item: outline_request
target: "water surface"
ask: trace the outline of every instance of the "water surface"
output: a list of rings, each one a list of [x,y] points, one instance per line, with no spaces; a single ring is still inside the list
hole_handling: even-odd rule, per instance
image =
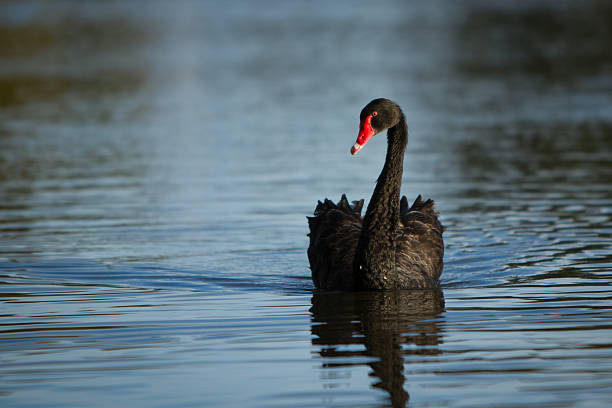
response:
[[[23,1],[0,5],[0,328],[0,404],[9,407],[147,406],[334,407],[608,407],[612,402],[612,106],[612,8],[601,2],[492,2],[432,3],[310,2],[302,4],[269,1],[223,4],[196,2],[86,2],[70,3]],[[402,192],[435,198],[447,231],[442,290],[347,294],[314,292],[306,259],[307,219],[319,198],[369,198],[383,162],[385,143],[377,138],[354,159],[348,154],[356,136],[359,111],[371,98],[384,96],[396,100],[405,110],[410,132]]]

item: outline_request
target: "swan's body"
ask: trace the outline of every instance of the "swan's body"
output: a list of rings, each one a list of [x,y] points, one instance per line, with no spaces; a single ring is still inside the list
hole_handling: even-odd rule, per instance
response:
[[[355,155],[375,134],[387,129],[388,146],[385,164],[379,177],[365,215],[361,218],[362,200],[350,206],[345,196],[336,204],[328,200],[319,203],[314,212],[314,217],[309,217],[310,241],[308,252],[313,281],[317,288],[332,290],[363,290],[425,288],[438,287],[443,265],[443,228],[438,220],[432,200],[423,201],[419,196],[409,208],[406,197],[400,198],[403,158],[407,142],[407,129],[404,115],[398,105],[388,99],[375,99],[361,111],[359,136],[351,151]]]

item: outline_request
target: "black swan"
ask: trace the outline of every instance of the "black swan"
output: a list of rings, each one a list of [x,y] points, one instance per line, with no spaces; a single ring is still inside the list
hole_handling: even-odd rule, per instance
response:
[[[387,150],[385,164],[379,176],[365,215],[361,217],[363,199],[350,205],[344,193],[337,205],[327,199],[318,203],[313,217],[308,217],[310,242],[308,254],[314,284],[316,288],[330,290],[375,290],[421,288],[434,288],[439,286],[439,278],[442,271],[444,249],[442,235],[444,227],[439,223],[432,199],[424,201],[419,195],[410,208],[405,196],[400,199],[403,159],[408,137],[405,117],[401,109],[395,102],[382,98],[373,100],[361,110],[359,131],[356,143],[351,147],[351,154],[355,155],[374,135],[387,129]]]

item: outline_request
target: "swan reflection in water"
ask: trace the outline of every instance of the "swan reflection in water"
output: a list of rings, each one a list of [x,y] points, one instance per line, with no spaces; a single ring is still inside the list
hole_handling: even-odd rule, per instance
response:
[[[373,371],[371,375],[379,379],[372,386],[386,391],[389,395],[392,407],[404,407],[409,399],[409,394],[404,388],[404,357],[412,355],[437,355],[443,353],[437,346],[443,342],[440,330],[440,316],[444,310],[444,300],[442,292],[438,289],[412,290],[351,293],[315,293],[312,299],[312,344],[320,347],[318,352],[322,358],[322,368],[331,370],[355,365],[354,357],[374,357],[375,361],[367,363]],[[366,350],[357,350],[346,345],[364,345]]]

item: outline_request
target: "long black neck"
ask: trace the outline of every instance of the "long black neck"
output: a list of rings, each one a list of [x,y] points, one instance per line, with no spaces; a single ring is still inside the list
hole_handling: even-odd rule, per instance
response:
[[[354,266],[355,281],[358,288],[363,289],[381,289],[392,288],[396,279],[395,266],[395,236],[399,222],[401,181],[403,170],[403,158],[407,143],[407,128],[404,115],[400,112],[400,121],[388,130],[387,135],[388,145],[385,164],[380,174],[364,218],[362,229],[355,257]]]

